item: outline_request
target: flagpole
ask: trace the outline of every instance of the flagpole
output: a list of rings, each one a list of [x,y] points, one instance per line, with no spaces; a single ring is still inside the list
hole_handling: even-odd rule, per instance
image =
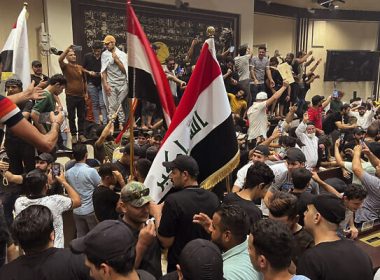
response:
[[[129,116],[129,127],[130,135],[129,139],[130,145],[130,174],[131,178],[133,178],[134,168],[134,144],[135,146],[134,139],[134,111],[132,107],[132,98],[128,98]],[[134,87],[133,88],[133,96],[135,96],[135,83],[133,83]],[[131,0],[127,0],[127,5],[131,5]],[[127,50],[128,53],[131,50]],[[135,78],[135,74],[134,72],[134,77],[132,78]],[[129,16],[127,13],[127,17]],[[127,29],[128,31],[128,27],[127,25]],[[128,25],[128,20],[127,23]]]

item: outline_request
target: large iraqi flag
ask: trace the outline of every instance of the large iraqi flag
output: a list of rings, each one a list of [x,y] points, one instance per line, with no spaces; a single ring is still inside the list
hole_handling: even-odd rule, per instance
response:
[[[164,73],[160,63],[149,42],[141,26],[131,5],[130,0],[127,3],[127,18],[128,22],[127,31],[128,63],[128,77],[129,81],[128,90],[128,97],[142,99],[146,100],[157,105],[158,109],[162,109],[163,115],[167,126],[169,126],[175,111],[175,103],[165,74]]]
[[[4,80],[8,78],[13,75],[16,75],[23,83],[24,88],[30,84],[30,69],[29,48],[28,44],[27,21],[28,13],[25,5],[17,19],[17,21],[14,25],[1,52],[2,70],[2,79]]]
[[[150,196],[158,203],[173,185],[169,177],[170,171],[163,166],[161,162],[174,160],[178,154],[192,155],[198,163],[200,171],[198,181],[203,188],[210,189],[233,171],[239,163],[239,151],[227,95],[224,84],[221,70],[216,58],[214,39],[210,38],[204,44],[190,80],[166,134],[160,149],[145,180],[144,184],[150,188]]]

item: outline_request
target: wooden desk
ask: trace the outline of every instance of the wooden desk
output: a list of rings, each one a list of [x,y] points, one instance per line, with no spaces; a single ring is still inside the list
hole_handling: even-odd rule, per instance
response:
[[[375,270],[380,267],[380,247],[374,247],[367,244],[361,241],[360,239],[367,236],[371,235],[375,233],[379,233],[380,231],[380,225],[376,225],[378,226],[374,226],[374,228],[368,231],[361,233],[360,233],[358,238],[354,243],[365,252],[366,252],[371,259],[372,261],[373,269]]]

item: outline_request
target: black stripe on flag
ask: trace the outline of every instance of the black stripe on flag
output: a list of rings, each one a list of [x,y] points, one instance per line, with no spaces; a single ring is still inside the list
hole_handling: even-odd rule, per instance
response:
[[[128,89],[129,87],[128,97],[132,98],[135,97],[139,99],[143,99],[156,104],[161,108],[160,102],[155,83],[153,81],[151,74],[143,70],[136,68],[132,67],[128,67],[128,74],[129,82]]]
[[[2,70],[4,72],[13,72],[12,66],[13,64],[13,50],[5,50],[1,52],[1,56]]]
[[[231,139],[236,138],[232,116],[230,115],[227,119],[214,129],[191,150],[190,154],[197,162],[199,166],[200,172],[198,178],[198,182],[200,183],[213,173],[221,168],[231,160],[236,154],[238,150],[237,142],[235,141],[231,143]]]

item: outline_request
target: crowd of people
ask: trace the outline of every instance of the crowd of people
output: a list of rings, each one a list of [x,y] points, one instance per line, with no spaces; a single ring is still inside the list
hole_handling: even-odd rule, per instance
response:
[[[84,55],[82,66],[78,62],[74,45],[59,53],[58,60],[62,73],[48,77],[43,74],[41,61],[32,61],[31,85],[26,88],[16,77],[5,81],[6,97],[0,96],[1,142],[4,148],[0,155],[0,279],[191,279],[240,280],[277,279],[281,280],[326,279],[373,279],[376,272],[370,257],[357,246],[354,241],[368,222],[377,223],[380,215],[380,113],[374,100],[358,97],[344,103],[341,90],[312,96],[310,101],[305,99],[314,80],[320,77],[315,73],[322,60],[302,51],[287,54],[284,59],[277,51],[269,58],[265,47],[259,47],[256,57],[247,45],[240,46],[235,57],[228,50],[217,55],[221,68],[235,126],[240,153],[240,164],[225,183],[218,186],[222,191],[211,191],[200,188],[197,179],[200,170],[197,161],[189,155],[178,155],[174,160],[161,163],[169,170],[173,188],[160,203],[153,201],[144,182],[153,161],[160,148],[165,131],[161,109],[155,104],[141,99],[135,111],[135,136],[131,144],[129,135],[124,135],[120,144],[115,143],[115,133],[123,129],[130,109],[126,99],[128,88],[128,65],[126,53],[116,47],[116,39],[108,34],[102,42],[95,42],[90,53]],[[177,105],[180,101],[191,75],[201,42],[195,38],[183,62],[169,55],[162,67]],[[72,211],[76,237],[71,241],[64,233],[66,211]],[[333,168],[336,175],[322,180],[320,173]],[[63,165],[55,161],[63,154],[73,157]],[[59,97],[64,90],[66,105]],[[285,78],[284,67],[292,74]]]

